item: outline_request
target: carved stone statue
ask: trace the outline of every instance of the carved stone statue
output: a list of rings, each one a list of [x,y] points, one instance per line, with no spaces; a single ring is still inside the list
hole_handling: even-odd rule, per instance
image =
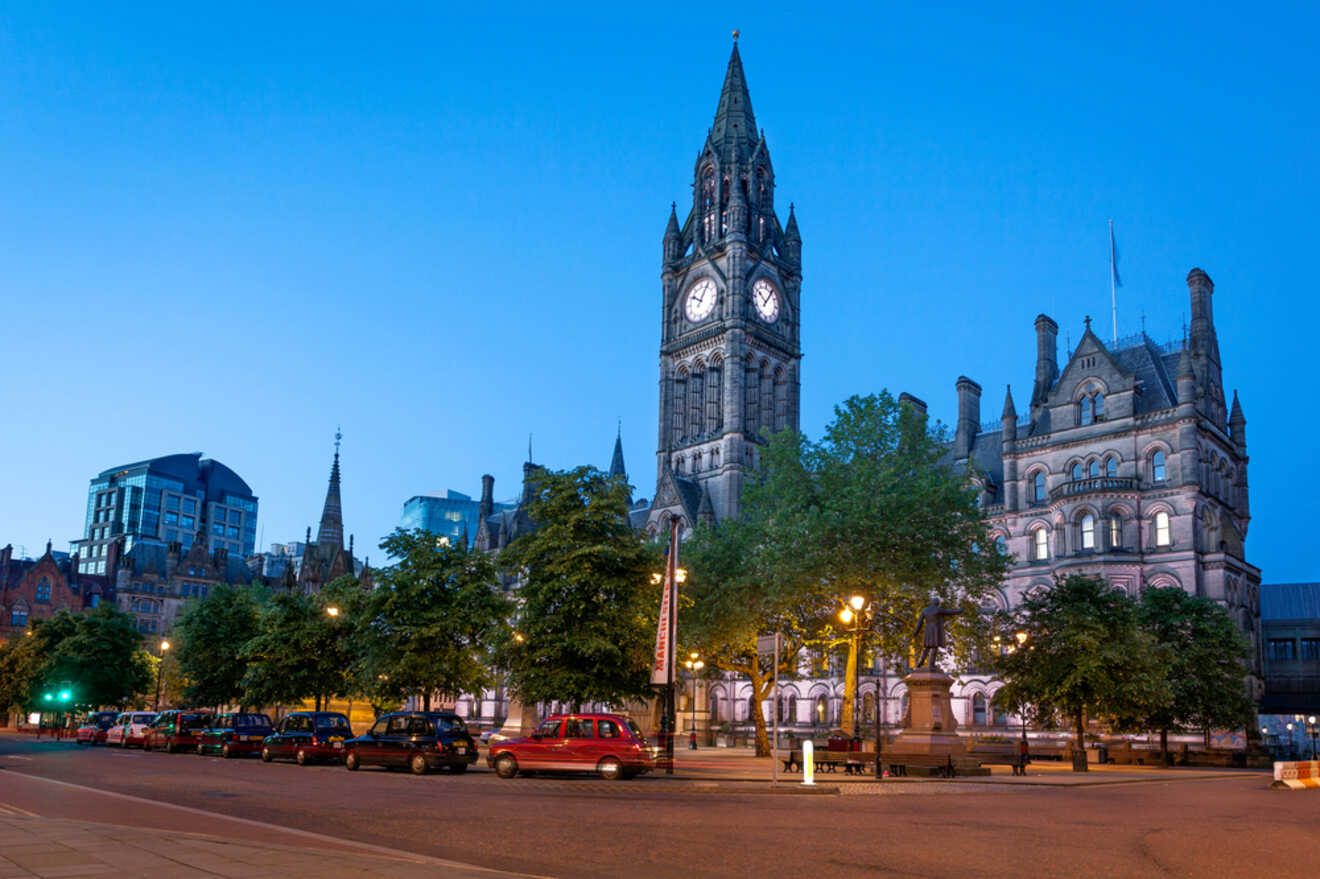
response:
[[[947,648],[948,642],[945,632],[945,618],[961,614],[960,609],[941,606],[937,596],[932,596],[931,602],[922,612],[913,635],[914,640],[921,636],[923,650],[916,664],[919,669],[924,665],[932,670],[936,669],[939,648]]]

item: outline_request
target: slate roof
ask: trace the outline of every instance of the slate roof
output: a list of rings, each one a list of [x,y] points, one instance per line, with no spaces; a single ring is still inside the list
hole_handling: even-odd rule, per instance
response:
[[[1320,583],[1263,584],[1260,588],[1260,615],[1262,620],[1283,620],[1320,619]]]
[[[1172,379],[1177,373],[1180,350],[1168,352],[1153,342],[1149,337],[1142,334],[1136,343],[1111,352],[1114,360],[1125,371],[1134,374],[1143,392],[1136,397],[1134,415],[1172,407],[1177,404],[1176,387]]]

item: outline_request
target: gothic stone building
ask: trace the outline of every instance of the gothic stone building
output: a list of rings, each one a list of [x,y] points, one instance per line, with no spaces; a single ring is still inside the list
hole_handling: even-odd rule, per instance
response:
[[[0,643],[22,634],[33,620],[49,618],[62,609],[79,613],[112,596],[112,585],[106,576],[83,573],[80,569],[78,554],[68,556],[54,554],[49,541],[40,559],[14,559],[12,544],[0,549]],[[108,558],[113,562],[117,558],[118,546],[114,546]]]
[[[786,225],[781,226],[774,207],[775,180],[766,138],[757,127],[738,50],[735,42],[713,124],[694,165],[693,202],[681,227],[673,207],[663,238],[662,311],[657,488],[646,526],[653,535],[675,514],[689,530],[699,519],[710,521],[737,516],[743,471],[756,465],[761,433],[799,427],[801,241],[791,205]]]

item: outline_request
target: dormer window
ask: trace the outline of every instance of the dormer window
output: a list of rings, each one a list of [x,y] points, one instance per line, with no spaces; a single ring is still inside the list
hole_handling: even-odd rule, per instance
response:
[[[1084,397],[1081,403],[1081,418],[1080,422],[1083,426],[1092,424],[1094,419],[1093,414],[1093,407],[1091,397]]]
[[[1088,389],[1080,402],[1080,424],[1084,426],[1104,419],[1105,410],[1104,405],[1104,397],[1102,391]]]
[[[1104,398],[1103,393],[1096,392],[1093,398],[1094,417],[1096,421],[1103,420],[1105,415]]]

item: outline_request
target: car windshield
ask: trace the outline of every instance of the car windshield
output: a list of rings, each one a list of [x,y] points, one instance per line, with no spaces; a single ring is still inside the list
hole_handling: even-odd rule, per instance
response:
[[[647,740],[637,723],[631,719],[627,719],[627,725],[634,738],[641,742],[645,743]]]
[[[270,718],[265,714],[237,714],[233,716],[233,724],[235,728],[271,727],[271,723]]]
[[[334,733],[348,733],[350,730],[347,719],[342,716],[317,716],[315,719],[315,727],[318,731]]]
[[[182,715],[179,721],[180,726],[191,729],[203,728],[207,726],[210,719],[209,715],[193,714]]]
[[[145,713],[141,713],[132,715],[131,723],[144,724],[151,723],[157,715]]]

